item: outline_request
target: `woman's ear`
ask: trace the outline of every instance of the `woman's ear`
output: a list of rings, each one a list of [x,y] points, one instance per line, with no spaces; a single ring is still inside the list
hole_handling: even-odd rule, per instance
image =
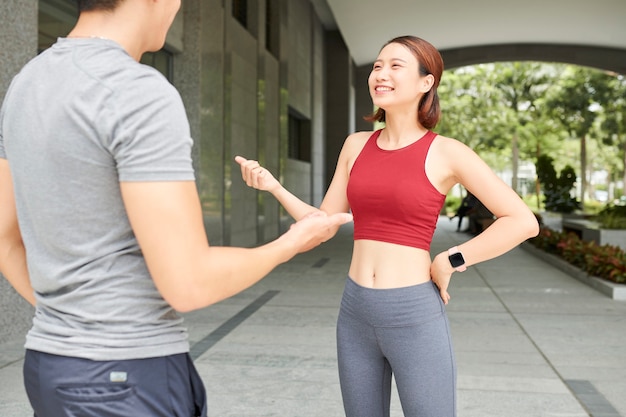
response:
[[[425,93],[427,93],[431,89],[434,84],[434,77],[432,74],[428,74],[428,75],[421,77],[419,83],[419,88],[420,92]]]

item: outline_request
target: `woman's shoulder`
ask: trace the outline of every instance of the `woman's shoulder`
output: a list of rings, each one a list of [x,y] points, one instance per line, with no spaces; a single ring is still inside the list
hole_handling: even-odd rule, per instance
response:
[[[341,152],[339,156],[340,161],[342,161],[350,168],[367,143],[369,138],[376,132],[374,131],[360,131],[350,134],[345,140]]]
[[[461,166],[473,166],[474,162],[479,158],[475,151],[461,141],[457,139],[440,135],[437,135],[431,144],[429,154],[431,159],[441,166],[446,165],[451,168]]]
[[[350,154],[359,153],[363,148],[368,141],[377,131],[359,131],[351,134],[347,137],[344,143],[343,149]]]
[[[440,135],[441,134],[437,134],[437,135],[433,141],[433,147],[437,148],[445,152],[458,152],[462,150],[470,150],[470,148],[462,142],[457,139]]]
[[[484,165],[484,163],[478,154],[470,147],[458,139],[444,136],[438,135],[433,142],[431,146],[432,159],[440,166],[448,166],[451,170],[456,172],[460,170],[478,171],[480,166]]]
[[[436,132],[434,132],[436,136],[435,137],[434,141],[435,141],[441,144],[446,145],[452,142],[460,142],[456,139],[444,136]]]
[[[371,137],[379,133],[381,130],[376,130],[372,131],[361,131],[355,132],[351,134],[346,138],[345,142],[345,146],[352,146],[363,147]]]
[[[355,132],[349,135],[346,139],[346,141],[366,141],[375,134],[379,132],[381,130],[376,130],[372,131],[361,131]]]

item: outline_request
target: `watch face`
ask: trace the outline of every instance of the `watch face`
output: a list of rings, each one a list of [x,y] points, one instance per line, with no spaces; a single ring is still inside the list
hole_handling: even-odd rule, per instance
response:
[[[458,252],[451,255],[449,255],[449,259],[452,266],[452,267],[456,268],[461,266],[465,264],[465,261],[461,253]]]

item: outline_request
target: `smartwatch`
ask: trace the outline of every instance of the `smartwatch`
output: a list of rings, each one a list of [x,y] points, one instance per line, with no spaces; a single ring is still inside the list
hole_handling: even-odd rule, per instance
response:
[[[448,257],[451,265],[456,271],[461,272],[465,271],[467,269],[465,265],[465,260],[462,254],[458,249],[459,248],[455,246],[448,250]]]

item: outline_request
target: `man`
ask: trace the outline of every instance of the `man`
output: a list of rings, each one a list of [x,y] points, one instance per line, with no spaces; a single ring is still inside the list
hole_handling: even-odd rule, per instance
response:
[[[177,92],[157,71],[138,62],[144,52],[160,50],[180,5],[180,0],[78,0],[80,16],[71,32],[26,65],[14,79],[5,98],[0,115],[0,270],[20,295],[37,307],[32,327],[27,335],[24,380],[36,417],[93,416],[207,416],[204,387],[188,355],[187,333],[177,312],[202,308],[239,292],[266,276],[274,267],[334,236],[339,226],[352,218],[348,215],[312,215],[294,224],[289,231],[274,241],[253,249],[210,246],[205,235],[191,158],[192,141],[184,108]]]

